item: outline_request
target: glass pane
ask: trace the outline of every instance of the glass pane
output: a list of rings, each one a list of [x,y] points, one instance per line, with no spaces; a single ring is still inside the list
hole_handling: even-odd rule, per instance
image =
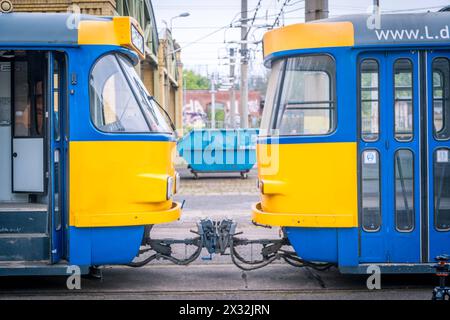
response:
[[[450,115],[448,99],[449,99],[450,67],[450,61],[446,58],[438,58],[433,60],[433,111],[434,133],[435,138],[439,140],[446,140],[450,138],[450,126],[448,125]]]
[[[379,130],[379,96],[378,92],[379,88],[379,70],[377,60],[364,60],[361,64],[361,100],[360,104],[361,112],[361,136],[364,141],[374,141],[378,140]]]
[[[149,128],[136,99],[114,55],[109,55],[100,59],[96,64],[90,76],[90,94],[92,118],[96,127],[105,132],[149,132]]]
[[[395,114],[395,138],[400,141],[410,141],[413,137],[413,73],[412,64],[409,59],[398,59],[394,65],[394,72],[395,102],[394,106]]]
[[[118,55],[119,61],[122,65],[125,71],[128,75],[131,81],[130,85],[133,87],[138,95],[139,102],[140,102],[144,112],[146,118],[152,132],[159,132],[172,133],[171,123],[171,119],[161,112],[157,104],[153,100],[149,98],[150,96],[132,64],[129,60],[122,55]]]
[[[323,133],[322,128],[330,128],[330,120],[332,117],[330,114],[330,109],[319,109],[287,108],[283,116],[281,124],[280,135],[308,135],[319,134]]]
[[[374,150],[365,150],[362,154],[361,178],[362,194],[362,226],[365,231],[376,231],[380,229],[381,225],[380,193],[380,164],[378,151]]]
[[[260,134],[263,135],[269,134],[270,125],[273,113],[274,108],[276,101],[275,101],[279,91],[282,68],[284,61],[278,60],[272,66],[268,82],[263,109],[262,120],[261,118]]]
[[[411,231],[414,227],[414,166],[413,153],[409,150],[398,150],[395,155],[395,196],[396,218],[396,228],[401,231]]]
[[[450,230],[450,150],[446,149],[440,149],[435,151],[434,172],[434,203],[435,225],[436,229],[441,230]]]
[[[55,223],[54,227],[56,231],[57,230],[61,229],[62,216],[61,209],[61,202],[62,198],[60,194],[61,186],[61,171],[60,154],[60,150],[56,149],[54,152],[54,205]]]
[[[280,130],[280,134],[285,135],[299,135],[326,134],[330,132],[334,129],[335,107],[335,80],[335,64],[333,59],[328,56],[318,56],[306,56],[290,58],[286,61],[285,73],[280,102],[276,119],[276,128]]]
[[[56,141],[60,141],[60,127],[59,106],[60,101],[59,84],[60,79],[59,68],[59,62],[55,59],[53,65],[54,69],[53,82],[53,123],[54,137]]]
[[[28,74],[28,61],[16,61],[14,71],[14,137],[27,137],[31,136],[31,103],[29,97]]]

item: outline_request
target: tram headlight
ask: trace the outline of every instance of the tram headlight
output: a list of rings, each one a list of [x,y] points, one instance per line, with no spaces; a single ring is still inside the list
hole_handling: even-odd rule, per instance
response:
[[[174,186],[174,182],[175,182],[173,177],[168,177],[167,180],[167,185],[166,196],[167,200],[169,200],[173,197],[174,193],[173,194]]]
[[[144,38],[143,36],[133,24],[131,26],[131,39],[133,46],[137,49],[143,54],[145,54],[144,42]]]

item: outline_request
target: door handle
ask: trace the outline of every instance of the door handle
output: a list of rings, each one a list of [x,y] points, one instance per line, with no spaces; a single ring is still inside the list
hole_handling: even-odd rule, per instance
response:
[[[18,155],[15,151],[12,155],[13,158],[16,158]]]

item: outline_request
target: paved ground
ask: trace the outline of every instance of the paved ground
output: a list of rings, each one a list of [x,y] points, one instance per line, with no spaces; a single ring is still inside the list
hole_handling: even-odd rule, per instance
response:
[[[127,267],[106,267],[103,271],[103,280],[82,279],[82,291],[68,291],[65,285],[66,279],[61,277],[17,278],[0,279],[0,299],[40,299],[44,298],[57,299],[389,299],[429,299],[436,280],[430,276],[383,276],[381,280],[382,290],[370,291],[366,289],[366,276],[354,276],[342,275],[334,269],[324,272],[317,272],[307,269],[298,269],[279,262],[255,271],[244,272],[231,264],[229,256],[214,256],[211,261],[205,251],[199,260],[187,267],[173,265],[167,262],[156,262],[142,268],[134,269]],[[178,238],[191,237],[190,229],[196,229],[196,222],[203,217],[208,217],[218,220],[229,217],[238,222],[238,230],[243,231],[246,238],[279,238],[279,230],[256,227],[250,223],[250,205],[259,200],[256,188],[256,173],[251,171],[249,179],[243,181],[238,174],[201,175],[199,180],[194,180],[192,176],[186,169],[180,168],[182,179],[182,187],[177,197],[178,201],[185,201],[182,219],[175,223],[156,226],[152,232],[153,238]],[[175,254],[181,258],[191,253],[183,247],[176,247]],[[257,254],[257,247],[250,247],[242,252],[247,257],[252,257]]]

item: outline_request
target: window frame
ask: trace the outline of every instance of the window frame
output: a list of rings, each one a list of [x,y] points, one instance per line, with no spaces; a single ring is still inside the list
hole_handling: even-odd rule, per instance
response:
[[[438,227],[438,218],[437,220],[438,215],[438,211],[436,207],[436,199],[437,195],[436,184],[436,165],[438,164],[437,159],[437,152],[440,150],[448,150],[446,151],[450,153],[450,147],[442,146],[441,147],[437,147],[433,152],[433,157],[432,155],[433,163],[433,168],[432,166],[433,174],[432,176],[433,180],[433,194],[434,192],[433,201],[433,225],[434,229],[438,232],[448,232],[450,231],[450,227],[446,228],[442,228]]]
[[[416,198],[416,186],[415,181],[416,183],[415,167],[416,163],[414,155],[415,155],[414,150],[407,148],[398,148],[394,153],[394,159],[393,163],[394,169],[393,171],[394,175],[394,222],[396,231],[402,233],[412,233],[416,228],[416,208],[415,204]],[[397,188],[396,184],[397,182],[397,178],[396,174],[398,169],[396,165],[397,165],[397,156],[400,151],[408,151],[412,158],[412,209],[411,207],[412,213],[412,225],[410,229],[400,229],[398,226],[398,220],[397,199]]]
[[[378,149],[374,147],[375,148],[368,148],[360,151],[359,154],[360,159],[359,164],[360,162],[359,168],[360,172],[359,176],[360,176],[359,180],[360,188],[360,201],[361,223],[361,227],[362,231],[369,233],[376,233],[381,231],[383,227],[383,212],[382,208],[383,204],[382,189],[382,168],[381,153]],[[372,152],[376,152],[377,156],[378,183],[378,200],[379,220],[380,222],[377,229],[366,229],[364,222],[364,198],[363,196],[364,192],[363,173],[364,167],[363,169],[364,164],[363,160],[364,152],[368,152],[366,151]]]
[[[174,135],[174,132],[154,131],[151,130],[151,126],[150,124],[143,106],[140,100],[140,97],[136,91],[136,88],[132,84],[128,74],[124,69],[124,68],[119,60],[118,54],[131,61],[131,59],[125,52],[116,50],[107,52],[98,57],[93,64],[88,75],[88,95],[89,105],[90,121],[93,127],[98,131],[105,134],[124,135],[143,135],[141,134],[150,135],[148,134],[157,135]],[[92,93],[90,81],[92,73],[99,62],[103,59],[108,56],[112,56],[115,60],[130,90],[131,95],[135,100],[140,112],[142,117],[144,120],[147,127],[148,131],[107,131],[103,130],[97,126],[95,122],[93,108],[95,107],[92,103]]]
[[[338,110],[337,87],[337,65],[335,57],[331,54],[326,52],[327,53],[322,53],[300,54],[289,56],[282,58],[281,75],[279,79],[279,85],[275,94],[274,100],[274,104],[270,121],[269,131],[273,132],[277,132],[280,137],[322,137],[329,136],[335,133],[338,127]],[[332,99],[327,103],[335,105],[333,107],[325,108],[323,109],[329,110],[333,114],[329,118],[331,125],[328,132],[316,134],[280,134],[280,128],[277,128],[280,114],[280,104],[284,89],[286,74],[287,63],[288,59],[299,58],[303,58],[307,57],[329,57],[333,63],[334,71],[334,77],[324,70],[320,71],[328,75],[330,82],[329,81],[330,96]],[[310,101],[306,104],[319,104],[323,101]],[[306,110],[315,110],[318,108],[300,108]],[[281,115],[284,115],[285,109]]]
[[[449,102],[450,97],[448,95],[450,94],[445,88],[445,80],[446,82],[445,76],[442,72],[442,70],[437,71],[441,75],[442,87],[441,86],[443,95],[442,99],[435,99],[434,94],[435,87],[434,86],[434,64],[436,60],[446,60],[449,67],[449,73],[450,71],[450,58],[443,56],[439,56],[432,59],[431,65],[432,81],[431,85],[432,93],[432,106],[433,134],[433,138],[437,141],[450,141],[450,133],[448,138],[440,138],[439,134],[444,132],[446,128],[447,123],[446,118],[445,105],[446,107],[446,100]],[[436,100],[442,100],[442,126],[441,130],[437,131],[435,125],[435,104],[434,104]],[[450,131],[450,127],[448,130]]]
[[[414,107],[416,103],[414,96],[414,90],[415,86],[414,75],[415,75],[414,70],[415,65],[412,59],[408,57],[400,57],[395,59],[392,65],[392,86],[393,110],[392,108],[393,116],[393,137],[396,142],[401,143],[412,142],[415,138],[415,126],[414,120],[415,116]],[[397,89],[395,80],[396,72],[395,65],[396,67],[397,62],[402,60],[406,60],[410,63],[411,69],[411,88],[410,86],[411,93],[411,97],[410,101],[411,101],[412,116],[411,137],[404,140],[398,139],[397,134],[398,133],[396,125],[396,104],[397,100],[396,95]],[[406,100],[408,99],[400,99],[400,101]]]
[[[359,127],[359,135],[362,141],[369,143],[374,143],[379,141],[381,134],[380,118],[381,112],[380,114],[381,104],[382,98],[380,94],[381,76],[380,63],[377,58],[371,57],[366,57],[368,58],[363,58],[359,60],[358,67],[358,102],[359,108],[358,112],[360,114],[358,123]],[[374,61],[377,66],[377,72],[378,76],[377,91],[376,89],[378,100],[364,100],[362,97],[363,88],[362,87],[362,66],[365,61]],[[372,140],[368,140],[364,138],[364,135],[362,129],[363,116],[362,111],[362,106],[363,102],[373,102],[377,101],[378,105],[377,112],[377,121],[378,131],[376,139]]]

